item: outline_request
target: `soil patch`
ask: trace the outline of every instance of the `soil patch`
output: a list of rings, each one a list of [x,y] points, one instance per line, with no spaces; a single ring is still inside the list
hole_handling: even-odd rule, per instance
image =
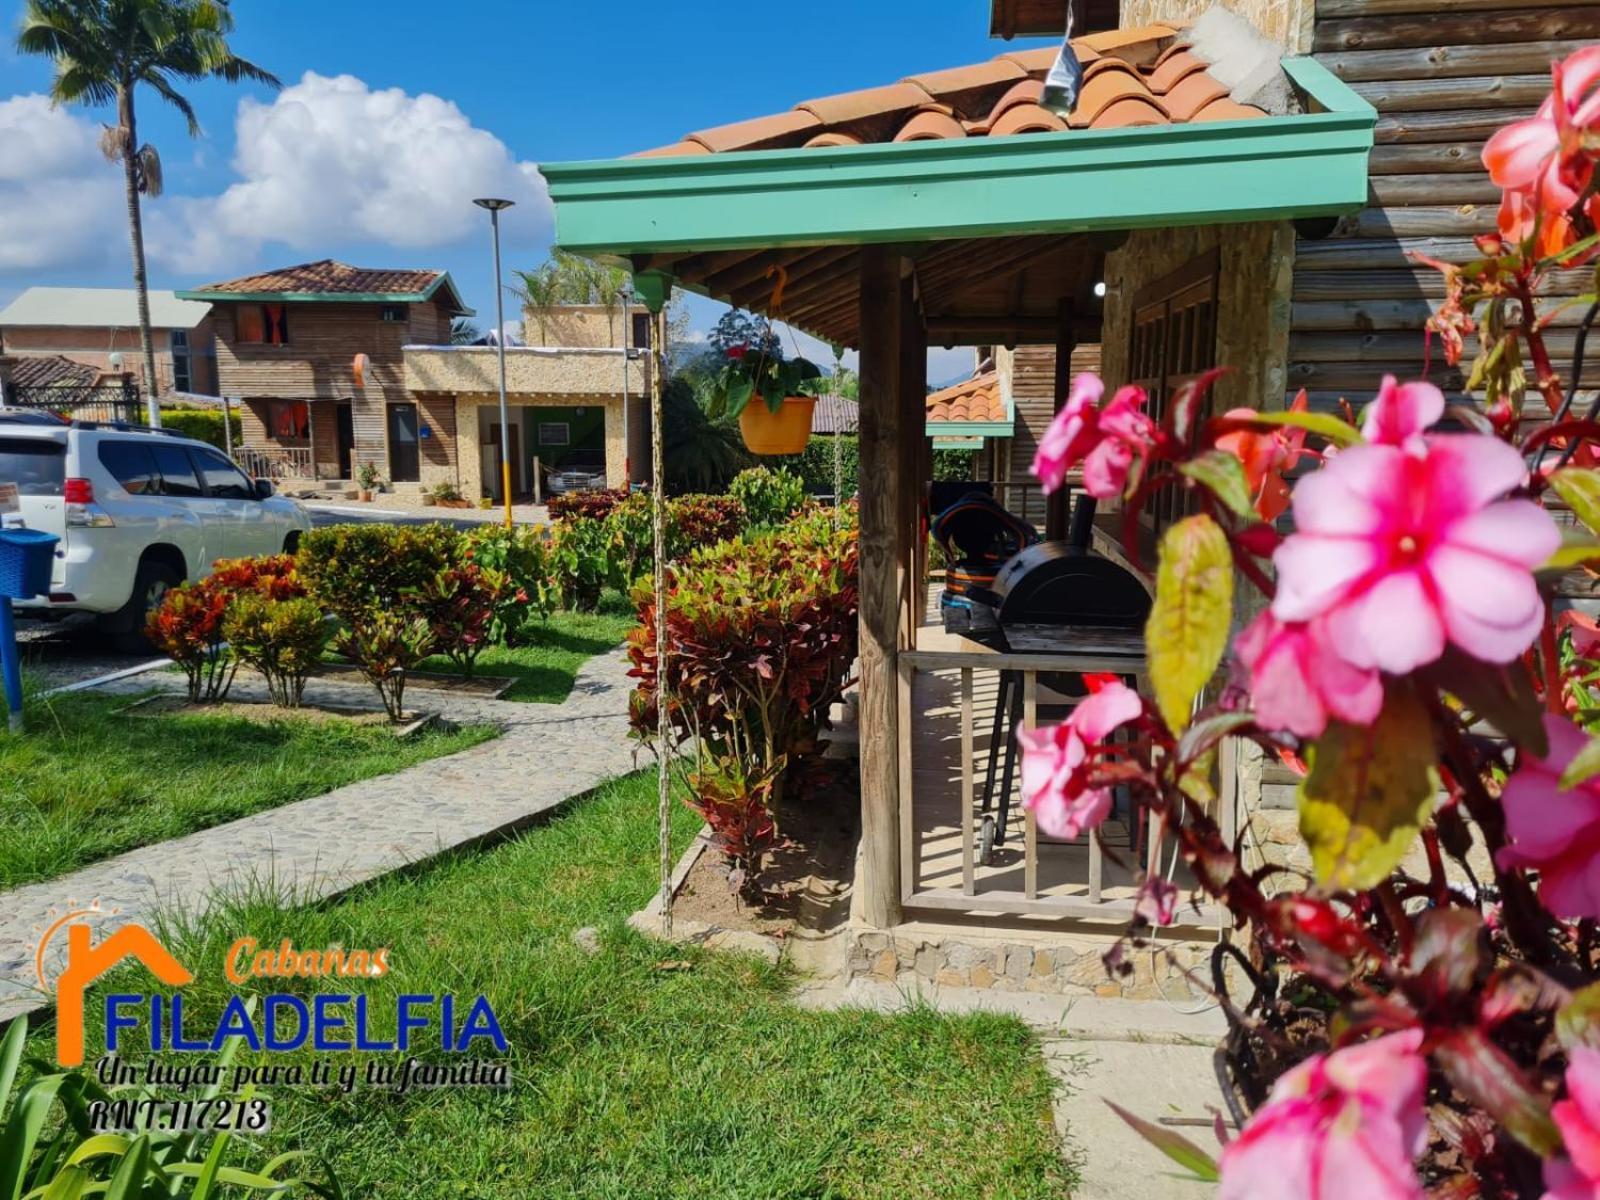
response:
[[[438,719],[438,714],[411,710],[406,711],[399,722],[391,723],[383,710],[325,705],[306,704],[296,709],[287,709],[263,702],[233,701],[211,704],[196,704],[183,695],[165,694],[142,699],[120,710],[124,714],[136,718],[192,715],[241,719],[259,723],[296,719],[318,724],[339,724],[388,728],[398,737],[407,737],[433,725]]]
[[[785,799],[778,811],[778,827],[786,843],[767,855],[760,879],[766,899],[758,904],[742,899],[729,884],[727,864],[720,854],[709,848],[696,859],[673,903],[674,916],[735,930],[746,930],[782,938],[797,927],[822,933],[844,923],[847,918],[859,832],[859,768],[854,760],[820,760],[799,765],[785,782]]]

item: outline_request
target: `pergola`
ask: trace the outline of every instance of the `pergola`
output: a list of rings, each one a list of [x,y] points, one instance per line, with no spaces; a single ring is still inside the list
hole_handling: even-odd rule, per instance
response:
[[[560,247],[629,268],[641,298],[658,310],[676,285],[778,318],[860,353],[861,741],[863,848],[858,885],[867,922],[880,928],[898,924],[903,896],[899,794],[904,740],[896,698],[897,654],[914,648],[925,595],[918,571],[919,512],[931,461],[923,419],[929,344],[1056,344],[1059,380],[1076,341],[1100,337],[1101,308],[1094,294],[1106,257],[1131,230],[1331,216],[1362,206],[1375,114],[1367,104],[1312,60],[1290,59],[1282,62],[1301,111],[1236,119],[1134,120],[1116,127],[1037,124],[1027,136],[999,136],[999,117],[976,134],[1008,76],[977,82],[979,67],[913,78],[937,103],[882,121],[871,105],[816,101],[746,132],[774,148],[746,149],[728,126],[666,151],[623,160],[545,165]],[[1158,28],[1093,35],[1077,43],[1095,73],[1154,81],[1175,48],[1173,29]],[[995,61],[1020,67],[1035,95],[1048,58],[1032,52]],[[906,133],[927,113],[947,134],[922,138]],[[848,128],[827,119],[844,110],[867,114]],[[772,304],[779,267],[786,278],[779,307]],[[1118,65],[1095,71],[1115,53]]]

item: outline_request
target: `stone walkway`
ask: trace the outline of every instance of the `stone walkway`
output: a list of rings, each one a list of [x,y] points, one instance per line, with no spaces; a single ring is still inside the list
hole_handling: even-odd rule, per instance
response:
[[[580,671],[571,695],[560,706],[521,704],[412,690],[409,705],[439,711],[458,724],[487,723],[500,726],[502,736],[477,747],[167,842],[131,851],[57,879],[0,893],[0,1022],[43,1005],[32,963],[39,935],[53,915],[95,901],[120,913],[95,921],[102,931],[145,918],[157,907],[202,912],[216,888],[267,880],[302,903],[324,898],[402,866],[510,829],[634,767],[634,742],[627,737],[627,666],[620,650],[591,660]],[[376,705],[376,696],[365,686],[312,681],[307,700]],[[108,686],[106,690],[143,692],[152,686],[181,689],[181,678],[158,672]],[[246,698],[260,690],[241,679],[235,693]]]

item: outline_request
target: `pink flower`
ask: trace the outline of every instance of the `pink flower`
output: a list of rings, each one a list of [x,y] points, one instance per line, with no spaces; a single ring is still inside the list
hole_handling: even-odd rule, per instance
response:
[[[1546,1161],[1543,1178],[1548,1188],[1542,1200],[1591,1200],[1600,1195],[1600,1051],[1580,1045],[1570,1052],[1566,1078],[1568,1098],[1553,1104],[1551,1115],[1562,1135],[1568,1158]]]
[[[1320,736],[1331,716],[1352,724],[1367,725],[1376,719],[1383,704],[1383,686],[1377,670],[1352,666],[1341,658],[1328,632],[1328,619],[1285,624],[1268,611],[1257,617],[1237,638],[1235,648],[1242,666],[1249,672],[1254,708],[1259,725],[1270,730],[1285,730],[1305,739]]]
[[[1427,1130],[1423,1101],[1427,1070],[1419,1051],[1423,1031],[1415,1028],[1310,1058],[1281,1077],[1242,1133],[1222,1150],[1218,1200],[1421,1200],[1423,1193],[1412,1162],[1426,1146]]]
[[[1158,875],[1149,875],[1138,889],[1134,911],[1136,916],[1155,926],[1167,926],[1173,922],[1180,889],[1174,884]]]
[[[1271,611],[1283,622],[1308,622],[1325,616],[1328,638],[1349,665],[1402,674],[1437,660],[1448,641],[1474,657],[1493,663],[1511,662],[1533,642],[1545,613],[1532,573],[1559,545],[1560,535],[1550,515],[1530,499],[1502,500],[1505,493],[1525,482],[1526,469],[1516,449],[1484,435],[1419,435],[1435,404],[1428,388],[1385,387],[1366,422],[1380,442],[1350,447],[1298,484],[1292,499],[1297,530],[1274,553],[1279,588]]]
[[[1067,473],[1082,461],[1085,491],[1098,498],[1109,498],[1122,493],[1134,458],[1149,446],[1157,432],[1153,421],[1140,410],[1147,398],[1142,388],[1122,387],[1103,408],[1097,406],[1104,392],[1103,380],[1087,371],[1075,377],[1066,404],[1050,424],[1038,446],[1032,470],[1048,494],[1060,488]]]
[[[1434,385],[1421,381],[1399,384],[1393,376],[1385,375],[1376,397],[1364,414],[1362,435],[1369,442],[1418,450],[1422,449],[1421,434],[1443,416],[1446,405],[1442,392]]]
[[[1112,797],[1110,788],[1086,788],[1077,776],[1093,748],[1117,728],[1139,716],[1144,706],[1137,693],[1118,681],[1101,689],[1080,703],[1067,721],[1053,727],[1017,733],[1022,750],[1021,783],[1024,804],[1035,813],[1039,828],[1049,835],[1070,840],[1098,826],[1110,812]]]
[[[1540,871],[1539,900],[1554,914],[1563,918],[1600,917],[1600,778],[1593,778],[1571,790],[1559,789],[1560,774],[1589,740],[1585,734],[1565,719],[1547,713],[1543,721],[1549,744],[1549,757],[1540,760],[1522,751],[1522,760],[1505,785],[1501,798],[1511,844],[1500,851],[1496,859],[1502,868],[1521,866]]]
[[[1275,521],[1288,506],[1290,491],[1281,474],[1296,465],[1303,454],[1306,430],[1291,426],[1262,431],[1243,429],[1228,433],[1216,439],[1216,446],[1233,454],[1241,460],[1257,513],[1265,523]],[[1288,411],[1305,413],[1310,405],[1306,389],[1301,389]],[[1229,410],[1223,417],[1246,420],[1259,416],[1256,410],[1243,407]]]
[[[1507,125],[1494,134],[1484,146],[1482,157],[1494,183],[1510,192],[1522,193],[1532,205],[1552,218],[1562,218],[1577,202],[1593,176],[1597,137],[1600,133],[1600,46],[1583,47],[1552,67],[1552,91],[1533,117]]]

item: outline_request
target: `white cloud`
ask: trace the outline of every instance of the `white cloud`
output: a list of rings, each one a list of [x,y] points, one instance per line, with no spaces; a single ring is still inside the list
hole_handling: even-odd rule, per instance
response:
[[[233,167],[242,178],[214,201],[215,223],[233,237],[280,242],[310,252],[337,240],[364,240],[413,249],[455,243],[479,229],[484,216],[470,201],[486,194],[514,199],[522,207],[503,218],[527,226],[547,219],[548,201],[534,165],[516,161],[502,141],[485,130],[476,128],[454,103],[428,93],[412,96],[397,88],[374,90],[352,75],[328,77],[309,72],[266,104],[247,97],[239,106]]]
[[[0,100],[0,273],[105,266],[117,255],[127,256],[121,177],[114,165],[105,161],[98,148],[98,131],[94,125],[52,105],[46,96],[34,94]]]

